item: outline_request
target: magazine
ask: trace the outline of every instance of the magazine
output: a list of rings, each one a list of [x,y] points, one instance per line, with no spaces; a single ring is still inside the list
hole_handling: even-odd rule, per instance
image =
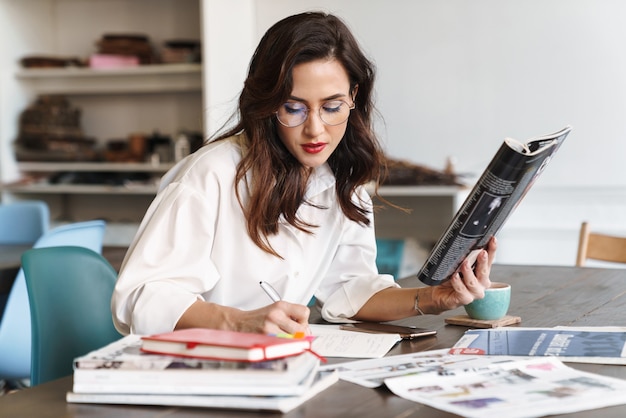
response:
[[[449,348],[416,353],[388,356],[381,359],[367,359],[321,366],[325,370],[334,370],[339,373],[339,378],[369,388],[375,388],[384,384],[395,394],[403,398],[466,417],[538,417],[553,414],[575,412],[616,405],[626,404],[626,397],[622,396],[626,388],[626,381],[581,371],[566,366],[557,358],[552,357],[532,358],[528,357],[477,355],[452,355]]]
[[[141,351],[142,339],[137,335],[130,335],[75,359],[74,368],[73,391],[77,393],[129,393],[227,395],[300,395],[308,390],[320,362],[316,356],[308,352],[295,356],[259,362],[211,360],[145,353]]]
[[[457,371],[481,369],[485,366],[500,362],[512,361],[512,357],[470,356],[454,356],[449,353],[450,349],[437,349],[428,351],[389,356],[378,359],[366,359],[321,366],[320,370],[336,370],[341,380],[348,381],[369,388],[375,388],[384,384],[385,380],[390,378],[410,375],[440,373],[445,370],[447,374],[453,370]]]
[[[298,355],[311,349],[311,339],[304,336],[300,338],[283,338],[279,336],[248,332],[201,328],[186,328],[142,337],[142,351],[158,354],[164,354],[188,357],[223,360],[256,361],[263,361]]]
[[[466,331],[462,338],[451,349],[452,354],[523,356],[531,357],[544,356],[550,356],[559,357],[562,361],[569,362],[611,364],[621,364],[626,365],[626,329],[618,329],[614,327],[558,327],[554,328],[505,328],[470,330]]]
[[[466,258],[473,265],[478,254],[488,243],[491,237],[499,231],[509,216],[518,205],[562,144],[572,129],[569,125],[555,133],[532,139],[525,143],[508,138],[503,143],[432,250],[429,256],[417,275],[420,281],[428,285],[437,285],[449,279]]]
[[[314,380],[307,390],[300,394],[292,396],[251,396],[217,395],[173,394],[168,395],[150,393],[136,394],[114,393],[78,393],[71,391],[66,393],[66,402],[73,403],[108,404],[143,405],[164,405],[189,407],[222,408],[240,410],[262,410],[286,413],[302,404],[336,383],[338,379],[337,372],[332,371],[320,372],[316,373]]]
[[[498,417],[517,418],[540,417],[548,415],[569,413],[626,404],[626,381],[619,379],[576,370],[565,365],[553,356],[542,358],[528,358],[502,362],[471,370],[443,370],[438,373],[408,375],[386,379],[384,384],[395,394],[406,399],[469,418]],[[495,357],[486,355],[486,359]]]
[[[253,371],[248,372],[247,377],[242,374],[238,382],[228,378],[222,379],[219,374],[211,374],[204,370],[147,370],[143,371],[119,369],[106,371],[101,369],[90,370],[86,372],[79,370],[74,371],[73,393],[151,394],[156,395],[219,395],[252,396],[298,396],[304,394],[310,389],[319,367],[319,363],[309,369],[305,370],[306,374],[300,380],[293,383],[289,382],[290,376],[286,376],[282,383],[273,378],[268,382],[264,377],[255,375]]]

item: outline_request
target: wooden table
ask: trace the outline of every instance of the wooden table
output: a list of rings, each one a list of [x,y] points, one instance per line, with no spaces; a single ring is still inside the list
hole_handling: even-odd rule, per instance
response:
[[[512,301],[509,313],[522,317],[521,326],[547,327],[560,325],[595,326],[603,325],[626,326],[626,270],[561,267],[499,266],[493,268],[492,280],[509,282],[512,286]],[[0,416],[16,418],[104,417],[153,418],[160,417],[249,417],[267,414],[222,410],[210,410],[195,408],[71,404],[65,403],[65,392],[72,387],[71,377],[67,377],[0,398]],[[369,389],[350,383],[341,381],[285,416],[290,417],[450,417],[454,415],[397,397],[385,388]],[[401,323],[436,328],[439,335],[414,341],[405,341],[393,348],[390,354],[396,354],[450,347],[458,340],[467,328],[444,324],[444,318],[462,313],[462,309],[435,316],[412,318]],[[571,363],[573,367],[583,370],[626,379],[626,366],[597,365]],[[625,417],[626,405],[565,415],[569,417]],[[402,280],[403,285],[417,284],[415,279]]]

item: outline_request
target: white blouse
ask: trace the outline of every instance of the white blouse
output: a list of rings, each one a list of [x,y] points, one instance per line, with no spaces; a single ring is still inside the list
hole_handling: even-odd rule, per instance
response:
[[[322,307],[322,315],[327,321],[340,322],[354,316],[373,294],[387,287],[397,286],[392,276],[378,274],[375,262],[376,252],[373,217],[369,226],[362,226],[344,217],[335,195],[335,179],[327,164],[315,169],[310,178],[305,197],[311,204],[303,204],[298,211],[299,218],[316,226],[310,235],[282,222],[278,233],[268,239],[283,260],[260,250],[248,236],[244,215],[234,192],[235,170],[242,156],[241,137],[236,136],[227,140],[211,143],[184,159],[164,176],[160,191],[149,208],[125,257],[112,299],[112,309],[115,326],[122,333],[148,334],[171,331],[183,313],[198,299],[245,310],[257,309],[272,302],[258,284],[261,280],[270,283],[287,302],[307,304],[314,295]],[[363,187],[355,198],[361,198],[371,207],[371,200]],[[247,198],[244,187],[240,187],[244,203]]]

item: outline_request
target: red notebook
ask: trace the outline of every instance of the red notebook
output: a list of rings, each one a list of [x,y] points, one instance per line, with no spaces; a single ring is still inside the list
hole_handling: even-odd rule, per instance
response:
[[[210,359],[246,361],[259,361],[275,359],[300,354],[311,349],[311,338],[284,338],[254,333],[247,333],[231,331],[197,328],[191,328],[165,333],[142,337],[142,351],[151,353]]]

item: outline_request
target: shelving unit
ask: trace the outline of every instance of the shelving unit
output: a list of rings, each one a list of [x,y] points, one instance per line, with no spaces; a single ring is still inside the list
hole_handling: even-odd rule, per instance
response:
[[[147,35],[157,55],[163,41],[171,39],[190,39],[203,41],[202,0],[89,0],[38,0],[34,2],[19,2],[0,0],[0,24],[10,22],[11,36],[7,32],[0,43],[5,54],[0,59],[3,68],[13,69],[0,82],[0,103],[4,110],[0,122],[0,162],[3,200],[41,199],[49,204],[53,224],[98,218],[108,221],[107,235],[116,243],[127,245],[157,190],[159,178],[174,164],[87,162],[36,162],[16,161],[11,144],[17,138],[19,114],[40,95],[64,95],[73,107],[81,110],[81,127],[86,136],[96,139],[96,147],[105,148],[108,141],[125,139],[131,134],[160,134],[174,137],[180,131],[205,133],[203,65],[198,63],[157,64],[115,69],[94,69],[86,67],[48,68],[22,68],[19,64],[20,58],[31,55],[85,58],[96,51],[96,42],[105,34],[142,34]],[[51,183],[47,178],[62,173],[77,173],[82,176],[92,173],[115,178],[115,182],[100,184],[74,182],[61,179]],[[138,177],[146,177],[145,181],[133,181]],[[126,174],[130,180],[122,181]]]
[[[20,181],[4,185],[4,192],[18,199],[32,199],[46,201],[50,207],[52,220],[56,223],[61,223],[96,218],[105,219],[109,224],[107,229],[113,237],[110,239],[120,245],[127,245],[146,210],[156,194],[160,177],[174,164],[172,163],[154,165],[145,163],[51,162],[28,162],[17,164],[24,176]],[[88,184],[52,183],[48,180],[50,176],[61,173],[110,173],[114,175],[144,174],[150,179],[142,181],[131,181],[121,184]],[[127,231],[126,236],[119,236],[121,231]]]
[[[192,105],[201,108],[202,92],[202,64],[162,64],[118,69],[65,68],[57,69],[20,69],[15,76],[24,86],[37,94],[60,94],[70,98],[73,103],[80,102],[85,95],[90,99],[81,107],[88,111],[90,107],[101,107],[103,103],[129,100],[149,94],[153,100],[161,100],[163,95],[173,95],[174,101],[189,100],[185,93],[193,93]],[[144,195],[153,196],[157,189],[155,182],[151,184],[143,184],[132,182],[119,186],[90,184],[54,184],[44,181],[31,182],[30,177],[34,174],[52,174],[60,172],[82,172],[153,173],[157,178],[173,166],[173,163],[152,165],[147,163],[68,162],[20,162],[16,165],[26,180],[5,186],[5,190],[15,196],[33,194],[53,195],[58,194],[89,194]],[[101,123],[95,123],[84,128],[91,134]],[[151,119],[149,123],[158,126],[158,119]],[[192,127],[201,130],[201,120]],[[65,208],[56,213],[71,213]],[[182,99],[176,97],[177,93],[184,93]]]
[[[6,185],[5,190],[14,194],[90,194],[95,195],[110,194],[121,195],[130,194],[154,196],[157,190],[159,177],[172,167],[175,163],[168,163],[155,165],[147,163],[90,163],[86,162],[66,163],[25,162],[18,164],[20,171],[28,176],[19,182]],[[58,184],[50,183],[45,176],[56,173],[144,173],[152,176],[152,180],[148,182],[134,182],[130,181],[121,185],[93,184]]]

